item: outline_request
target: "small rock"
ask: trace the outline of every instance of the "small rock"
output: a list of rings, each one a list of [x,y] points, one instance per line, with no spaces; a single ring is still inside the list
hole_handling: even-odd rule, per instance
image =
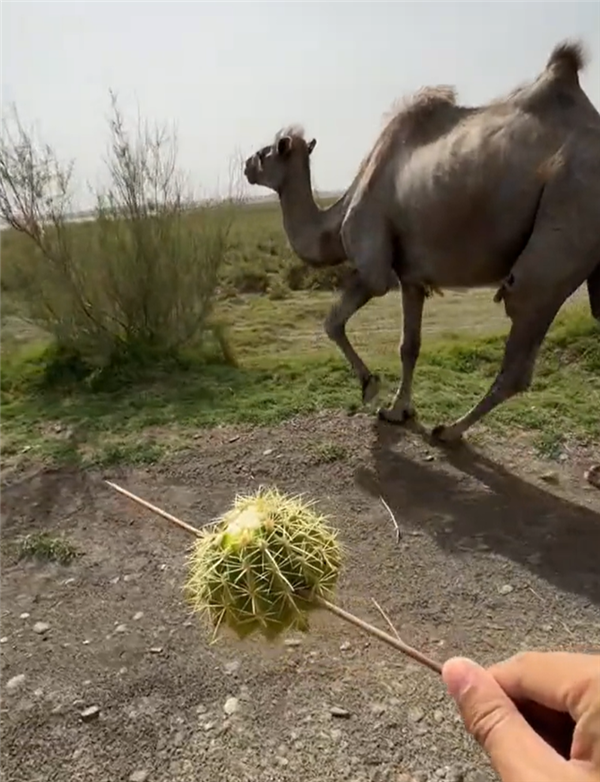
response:
[[[145,614],[141,611],[138,611],[133,617],[133,621],[139,621],[144,615]],[[136,773],[138,772],[133,772]]]
[[[434,461],[435,457],[433,455],[429,454],[428,454],[424,456],[423,460],[426,462],[430,462]]]
[[[90,640],[88,639],[84,639],[86,640],[83,640],[82,644],[84,645],[88,645],[90,644]]]
[[[273,449],[272,448],[268,448],[263,451],[263,455],[267,456],[273,453]]]
[[[512,585],[508,584],[504,584],[504,585],[500,587],[498,591],[501,595],[505,595],[509,594],[514,591],[514,587]]]
[[[50,629],[50,625],[44,622],[36,622],[33,626],[33,631],[38,634],[42,635],[46,633]]]
[[[444,716],[442,711],[440,710],[435,710],[433,713],[433,718],[436,723],[440,724],[444,720]]]
[[[340,651],[346,651],[350,649],[352,647],[351,646],[350,642],[346,641],[345,641],[341,644],[340,645]]]
[[[543,473],[539,475],[540,479],[546,483],[557,484],[559,483],[559,474],[553,471]]]
[[[121,624],[117,626],[114,631],[116,633],[124,633],[128,630],[127,629],[126,625],[122,624]]]
[[[239,669],[240,665],[240,660],[234,660],[224,664],[223,668],[225,673],[228,675],[236,674]]]
[[[225,713],[229,716],[233,715],[234,713],[238,711],[239,707],[239,700],[234,697],[229,697],[225,702],[223,709]]]
[[[542,631],[546,632],[550,632],[553,628],[552,624],[545,624],[541,626]]]
[[[9,638],[6,636],[0,638],[0,644],[4,644],[8,642]]]
[[[25,612],[20,614],[20,619],[26,619],[30,617],[30,614],[27,612]]]
[[[291,639],[285,639],[284,644],[285,646],[290,647],[297,647],[301,645],[302,641],[299,639],[289,638]]]
[[[161,654],[163,651],[163,647],[157,646],[150,648],[150,653],[153,654]]]
[[[478,769],[475,769],[468,772],[464,778],[466,782],[487,782],[488,776],[482,771]]]
[[[341,707],[333,706],[330,710],[331,716],[338,718],[349,718],[351,715],[349,711]]]
[[[380,716],[384,714],[386,710],[386,706],[380,703],[376,703],[371,706],[371,711],[374,716]]]
[[[207,732],[215,728],[215,722],[205,722],[203,726],[204,730]]]
[[[149,772],[143,769],[133,771],[129,777],[129,782],[146,782],[149,776]]]
[[[81,718],[83,722],[88,723],[98,718],[100,714],[100,708],[95,705],[87,708],[83,710],[80,714]]]
[[[13,677],[7,681],[5,687],[8,692],[13,692],[20,688],[24,684],[25,680],[25,674],[20,674]]]
[[[64,586],[68,586],[74,583],[77,580],[73,577],[65,579],[63,582],[62,582]]]
[[[407,714],[409,721],[416,723],[420,722],[424,716],[424,712],[421,708],[417,707],[410,707]]]

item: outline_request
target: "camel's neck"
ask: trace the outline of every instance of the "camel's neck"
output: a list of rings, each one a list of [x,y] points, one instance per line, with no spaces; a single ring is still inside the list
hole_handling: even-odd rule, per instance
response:
[[[341,225],[346,211],[348,199],[346,194],[327,209],[321,209],[315,202],[312,190],[310,171],[308,164],[304,164],[302,169],[288,186],[284,188],[280,194],[280,201],[283,217],[284,228],[294,251],[302,260],[311,265],[334,265],[343,262],[346,258],[340,235]]]

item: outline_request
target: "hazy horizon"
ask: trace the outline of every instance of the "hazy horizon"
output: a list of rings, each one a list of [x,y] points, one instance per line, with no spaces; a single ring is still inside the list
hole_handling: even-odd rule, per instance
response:
[[[86,184],[101,185],[108,139],[109,90],[114,90],[129,123],[139,114],[148,121],[175,124],[179,139],[179,164],[201,196],[212,196],[226,187],[234,155],[245,156],[269,141],[280,127],[297,122],[319,141],[313,156],[314,187],[322,191],[338,191],[347,186],[378,131],[383,116],[398,98],[427,84],[454,84],[463,103],[484,103],[537,76],[554,45],[565,38],[582,38],[591,59],[581,81],[591,100],[600,106],[600,4],[592,2],[410,3],[346,3],[22,2],[2,3],[2,105],[15,103],[25,125],[31,127],[65,160],[76,159],[77,208],[87,208],[91,203]],[[245,190],[251,196],[268,196],[269,191],[256,187]]]

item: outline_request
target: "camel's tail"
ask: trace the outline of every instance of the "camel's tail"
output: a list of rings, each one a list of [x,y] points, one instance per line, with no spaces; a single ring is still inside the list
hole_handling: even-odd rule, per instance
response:
[[[578,72],[585,68],[588,58],[582,41],[565,41],[555,46],[546,64],[546,69],[551,70],[557,75],[567,77],[577,77]]]

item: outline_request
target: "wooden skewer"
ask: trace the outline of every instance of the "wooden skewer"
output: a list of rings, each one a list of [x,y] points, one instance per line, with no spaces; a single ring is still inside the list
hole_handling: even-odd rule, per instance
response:
[[[321,597],[313,596],[312,601],[322,608],[351,624],[374,636],[423,665],[441,675],[442,666],[418,650],[403,642],[399,637],[395,637],[370,624]],[[110,481],[104,481],[108,486],[135,502],[196,536],[200,536],[200,530],[146,501]]]
[[[163,510],[110,481],[106,480],[105,483],[112,488],[140,505],[152,511],[158,515],[188,531],[196,536],[200,536],[200,530],[192,526]]]

